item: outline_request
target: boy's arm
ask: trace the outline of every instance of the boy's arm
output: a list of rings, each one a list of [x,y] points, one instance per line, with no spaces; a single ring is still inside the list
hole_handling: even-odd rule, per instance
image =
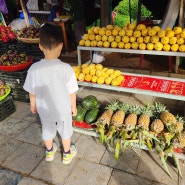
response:
[[[72,107],[72,116],[76,116],[77,112],[76,105],[76,93],[71,93],[73,94],[70,94],[71,103]]]
[[[32,113],[36,113],[37,112],[36,105],[36,95],[29,93],[30,103],[30,109]]]

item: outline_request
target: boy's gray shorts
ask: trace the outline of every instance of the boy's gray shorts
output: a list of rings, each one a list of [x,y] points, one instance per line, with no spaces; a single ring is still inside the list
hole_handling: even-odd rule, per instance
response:
[[[73,132],[72,123],[72,117],[71,115],[69,116],[64,116],[60,122],[56,122],[42,123],[42,139],[45,140],[49,140],[55,138],[55,137],[57,133],[58,132],[62,139],[68,139],[72,136]]]

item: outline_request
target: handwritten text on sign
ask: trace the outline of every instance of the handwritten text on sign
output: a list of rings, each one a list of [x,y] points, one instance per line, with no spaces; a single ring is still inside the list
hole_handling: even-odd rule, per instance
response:
[[[120,85],[123,87],[129,88],[133,88],[145,90],[149,90],[159,92],[170,94],[181,95],[181,96],[185,96],[185,82],[181,82],[173,80],[166,80],[158,78],[154,78],[146,77],[135,76],[125,75],[123,73],[124,79],[124,80],[122,84]]]

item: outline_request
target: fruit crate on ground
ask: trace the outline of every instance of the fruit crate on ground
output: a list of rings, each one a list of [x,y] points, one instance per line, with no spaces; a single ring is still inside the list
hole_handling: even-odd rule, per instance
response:
[[[27,92],[23,89],[23,85],[25,81],[27,73],[27,70],[23,70],[25,71],[13,72],[6,72],[0,71],[0,79],[6,82],[6,84],[8,84],[11,88],[12,89],[11,94],[12,95],[14,100],[26,102],[29,102],[29,96]]]
[[[15,111],[15,107],[12,96],[8,96],[8,97],[1,101],[0,102],[0,121],[1,121],[3,120]]]
[[[4,42],[0,42],[0,55],[2,55],[8,51],[9,50],[15,51],[16,50],[20,52],[21,52],[25,53],[26,51],[26,45],[25,47],[24,43],[22,43],[16,40],[12,41]]]
[[[35,60],[39,60],[43,58],[44,56],[42,51],[40,50],[39,45],[38,43],[24,43],[26,48],[26,54],[30,56]]]

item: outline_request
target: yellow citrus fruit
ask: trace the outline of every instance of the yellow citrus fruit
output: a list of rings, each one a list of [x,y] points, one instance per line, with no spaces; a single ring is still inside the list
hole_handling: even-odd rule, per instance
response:
[[[157,31],[154,29],[150,29],[149,31],[148,29],[148,34],[149,36],[153,36],[156,35]]]
[[[136,28],[138,30],[142,30],[146,28],[146,25],[142,24],[138,24]]]
[[[173,35],[175,34],[173,30],[167,30],[166,32],[166,36],[170,38],[175,36]]]
[[[136,41],[136,37],[132,36],[129,38],[129,40],[131,43]]]
[[[147,43],[147,49],[149,50],[153,50],[154,48],[154,44],[152,43]]]
[[[114,26],[110,24],[111,25],[107,25],[106,28],[109,30],[113,30]]]
[[[97,42],[98,41],[95,40],[91,41],[90,47],[91,46],[92,47],[96,47],[97,46]]]
[[[91,29],[87,29],[89,30],[87,31],[89,35],[94,34],[93,28],[89,28]]]
[[[123,36],[122,39],[123,44],[124,43],[128,43],[129,41],[129,37],[127,36]]]
[[[166,36],[162,38],[161,39],[161,43],[164,44],[168,44],[170,40],[170,38]]]
[[[98,70],[102,70],[103,69],[103,65],[101,64],[96,64],[96,67],[94,67]]]
[[[121,81],[115,78],[116,79],[112,79],[111,84],[113,86],[119,86],[121,83]]]
[[[139,49],[144,50],[146,49],[146,43],[140,43],[139,45]]]
[[[79,81],[84,81],[85,77],[85,74],[83,73],[79,73],[78,78]]]
[[[82,69],[82,73],[87,74],[89,74],[90,70],[89,67],[83,67]]]
[[[138,36],[137,41],[139,44],[144,42],[144,38],[143,37],[139,37]]]
[[[154,29],[158,32],[162,29],[160,27],[156,25],[157,26],[153,26],[152,29]]]
[[[91,41],[89,40],[85,40],[85,46],[89,47],[91,45]]]
[[[169,41],[169,42],[171,45],[176,44],[177,40],[177,37],[171,37]]]
[[[108,40],[108,39],[107,35],[103,35],[102,38],[102,40],[103,42]]]
[[[119,32],[119,36],[121,36],[121,37],[125,35],[125,30],[121,29]]]
[[[139,45],[140,44],[136,42],[132,42],[134,43],[131,43],[131,48],[134,49],[138,49]]]
[[[118,43],[121,42],[121,38],[122,40],[121,35],[120,37],[119,35],[115,37],[115,41]]]
[[[136,37],[140,37],[141,35],[141,31],[137,30],[136,29],[133,33],[133,36]]]
[[[86,45],[85,44],[85,39],[84,41],[83,39],[79,41],[79,45],[82,46]]]
[[[146,29],[141,30],[141,34],[143,37],[147,36],[148,32],[149,31],[145,28]]]
[[[124,48],[126,49],[130,49],[131,47],[131,43],[125,43]]]
[[[115,36],[117,36],[119,33],[119,31],[115,29],[112,30],[112,35]]]
[[[157,32],[157,36],[160,38],[165,37],[166,33],[166,31],[165,30],[161,30]]]
[[[114,72],[114,69],[108,69],[106,72],[106,73],[111,74]]]
[[[110,29],[107,29],[106,32],[106,36],[108,36],[112,35],[112,33]]]
[[[93,30],[94,34],[98,35],[99,33],[100,27],[97,26],[93,28]]]
[[[181,33],[181,37],[184,38],[185,38],[185,31],[184,29]]]
[[[179,47],[179,45],[178,44],[174,44],[172,45],[171,46],[171,51],[175,51],[174,52],[178,51]]]
[[[134,30],[136,27],[136,23],[130,23],[128,26],[129,29]]]
[[[86,74],[84,79],[86,80],[84,81],[90,82],[92,78],[92,75],[90,74]]]
[[[97,83],[99,84],[103,84],[105,81],[105,77],[101,76],[99,78],[98,76]]]
[[[118,45],[116,41],[112,41],[114,42],[111,42],[111,47],[113,48],[117,48],[117,44]]]
[[[91,81],[91,82],[96,83],[98,78],[97,76],[92,76]]]
[[[133,30],[126,30],[126,34],[125,32],[126,36],[131,37],[133,34]]]
[[[146,36],[145,38],[144,36],[144,42],[147,43],[145,44],[150,43],[151,39],[151,37],[150,36]]]
[[[159,37],[155,35],[151,37],[151,43],[155,43],[154,44],[158,42],[159,41]]]
[[[96,69],[90,69],[89,73],[93,76],[96,75]]]
[[[154,44],[154,49],[158,51],[161,51],[163,48],[163,44],[160,42]]]
[[[84,68],[89,66],[89,64],[85,63],[81,65],[81,68]]]
[[[105,81],[104,79],[105,84],[110,85],[112,80],[112,78],[110,77],[105,77]]]
[[[108,37],[108,40],[110,43],[114,41],[114,35],[113,37],[112,35]]]
[[[169,45],[171,44],[164,44],[163,46],[163,50],[166,51],[170,51],[171,46]]]
[[[176,35],[181,33],[182,31],[182,27],[178,26],[177,26],[173,28],[174,34]]]
[[[83,36],[83,40],[89,40],[89,35],[88,34],[84,34]]]
[[[124,76],[122,75],[120,75],[116,77],[117,80],[122,81],[124,80]]]
[[[99,35],[101,36],[105,35],[105,29],[101,28],[99,30]]]
[[[96,37],[94,34],[90,34],[89,36],[89,40],[93,41],[94,39],[95,41]]]
[[[184,44],[184,38],[177,38],[177,44],[179,45]]]
[[[96,35],[96,38],[94,38],[98,41],[101,41],[102,37],[100,35]]]
[[[124,43],[123,42],[119,42],[118,44],[118,48],[123,49],[124,47]]]
[[[110,47],[110,42],[109,41],[105,41],[104,43],[103,41],[103,47],[108,48]]]
[[[179,51],[181,52],[185,52],[185,45],[183,44],[179,46]]]
[[[103,45],[103,41],[98,41],[97,44],[98,47],[102,47]]]
[[[88,67],[91,69],[95,69],[96,65],[95,63],[90,63]]]

